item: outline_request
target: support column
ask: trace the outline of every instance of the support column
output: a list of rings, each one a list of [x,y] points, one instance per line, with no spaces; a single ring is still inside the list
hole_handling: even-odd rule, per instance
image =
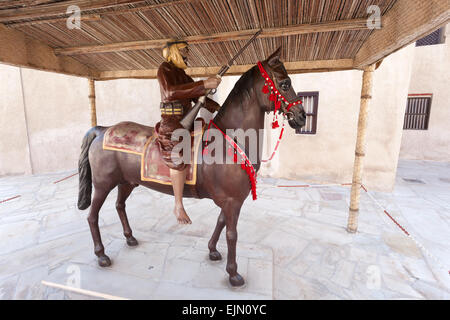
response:
[[[93,79],[89,79],[89,95],[91,114],[91,127],[93,127],[97,126],[97,122],[96,105],[95,85],[95,80]]]
[[[356,233],[358,225],[359,206],[360,200],[360,194],[362,182],[363,162],[365,155],[365,145],[367,124],[367,120],[369,105],[372,98],[373,78],[373,73],[375,69],[375,65],[370,65],[364,69],[361,98],[357,137],[355,155],[351,193],[350,205],[348,222],[347,231],[351,233]]]

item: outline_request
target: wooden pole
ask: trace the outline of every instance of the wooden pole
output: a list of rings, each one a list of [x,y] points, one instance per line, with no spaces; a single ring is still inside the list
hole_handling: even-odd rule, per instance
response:
[[[362,89],[358,127],[353,174],[351,193],[350,205],[348,222],[347,231],[351,233],[356,233],[358,225],[358,221],[360,197],[360,193],[362,182],[363,160],[365,156],[365,145],[367,124],[367,120],[369,105],[372,98],[373,78],[373,73],[375,69],[375,64],[365,67],[363,74]]]
[[[91,114],[91,126],[93,127],[97,126],[96,104],[95,85],[95,80],[93,79],[89,79],[89,91],[90,91],[89,95]]]
[[[94,297],[99,298],[111,300],[129,300],[129,299],[121,297],[111,295],[97,292],[68,286],[56,283],[44,281],[41,281],[42,285],[73,292],[80,294]]]

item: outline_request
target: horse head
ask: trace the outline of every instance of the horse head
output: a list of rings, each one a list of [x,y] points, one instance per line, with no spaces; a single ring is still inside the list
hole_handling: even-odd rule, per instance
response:
[[[260,82],[264,88],[262,93],[258,95],[258,97],[260,104],[267,111],[273,111],[278,112],[284,115],[288,118],[289,124],[293,129],[300,129],[306,124],[306,114],[296,93],[292,86],[292,82],[283,63],[280,59],[281,51],[281,46],[276,51],[269,56],[266,60],[258,64],[262,76]]]

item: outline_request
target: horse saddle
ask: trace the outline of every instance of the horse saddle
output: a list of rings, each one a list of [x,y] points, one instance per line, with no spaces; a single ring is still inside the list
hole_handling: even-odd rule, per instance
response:
[[[141,156],[141,180],[171,185],[170,170],[168,166],[163,162],[157,135],[159,124],[158,122],[154,130],[154,128],[131,122],[122,122],[107,129],[104,135],[103,144],[103,149],[135,154]],[[191,159],[193,159],[193,164],[187,164],[186,184],[195,186],[197,174],[197,152],[200,145],[203,128],[191,133]],[[194,139],[195,136],[199,139]]]

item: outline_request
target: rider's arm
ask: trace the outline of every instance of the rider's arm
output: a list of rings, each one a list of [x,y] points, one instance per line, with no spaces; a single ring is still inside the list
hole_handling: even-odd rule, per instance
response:
[[[197,98],[201,96],[205,95],[206,91],[203,81],[199,81],[195,82],[189,76],[190,80],[182,84],[175,84],[174,79],[169,70],[163,63],[158,70],[157,76],[160,86],[163,91],[165,96],[165,100],[170,101],[183,100]]]

